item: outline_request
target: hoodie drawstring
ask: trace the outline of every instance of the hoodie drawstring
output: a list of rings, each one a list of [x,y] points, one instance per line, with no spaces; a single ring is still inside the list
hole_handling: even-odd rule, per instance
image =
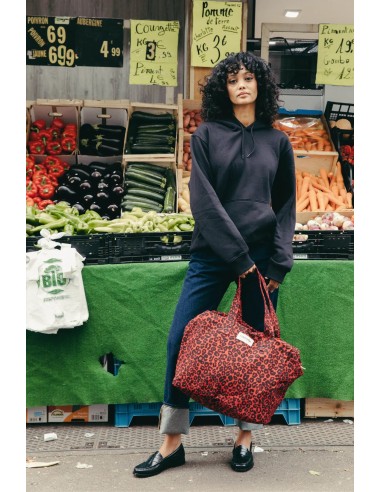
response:
[[[241,141],[241,156],[243,160],[245,158],[244,151],[244,150],[245,130],[243,126],[241,126],[241,132],[242,136]],[[251,126],[250,131],[251,138],[253,143],[253,147],[251,151],[246,156],[246,158],[250,157],[253,153],[255,149],[255,142],[253,134],[253,126]]]

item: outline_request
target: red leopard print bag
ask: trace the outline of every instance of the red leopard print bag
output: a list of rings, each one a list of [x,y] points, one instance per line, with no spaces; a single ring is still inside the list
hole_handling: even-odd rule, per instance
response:
[[[210,409],[236,419],[246,422],[268,424],[283,399],[288,388],[294,381],[303,374],[299,350],[281,339],[278,319],[270,299],[264,278],[257,272],[265,307],[264,332],[256,331],[242,320],[241,289],[241,280],[238,281],[238,287],[229,312],[206,311],[197,316],[188,323],[185,329],[177,362],[175,377],[172,384],[197,402]]]

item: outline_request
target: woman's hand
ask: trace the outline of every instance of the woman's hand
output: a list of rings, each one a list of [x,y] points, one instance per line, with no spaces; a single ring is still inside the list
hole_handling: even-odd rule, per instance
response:
[[[280,283],[275,280],[272,279],[271,278],[267,284],[267,288],[270,293],[274,292],[274,290],[278,289],[280,284]]]
[[[257,268],[255,264],[251,267],[245,272],[239,276],[239,277],[243,279],[246,278],[247,275],[254,272],[256,269]]]

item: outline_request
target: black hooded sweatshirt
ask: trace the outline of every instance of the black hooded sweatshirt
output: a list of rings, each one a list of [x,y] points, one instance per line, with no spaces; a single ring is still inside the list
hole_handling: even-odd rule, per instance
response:
[[[248,252],[250,245],[265,243],[269,245],[271,256],[267,272],[261,273],[281,283],[286,275],[291,269],[293,264],[292,240],[295,229],[295,220],[296,182],[293,150],[288,138],[285,134],[258,120],[245,128],[234,116],[232,119],[209,122],[204,122],[191,137],[192,168],[190,182],[190,205],[195,224],[191,245],[191,253],[209,247],[221,258],[230,265],[237,276],[246,271],[254,264]]]

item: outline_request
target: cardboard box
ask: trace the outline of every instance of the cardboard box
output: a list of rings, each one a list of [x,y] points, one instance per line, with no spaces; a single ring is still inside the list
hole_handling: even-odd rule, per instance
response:
[[[39,407],[34,407],[26,408],[26,423],[34,424],[39,423],[47,423],[47,406],[37,406]]]
[[[73,422],[89,422],[93,423],[100,422],[108,422],[108,404],[97,404],[95,405],[74,405],[52,406],[48,406],[48,422],[52,423]]]

